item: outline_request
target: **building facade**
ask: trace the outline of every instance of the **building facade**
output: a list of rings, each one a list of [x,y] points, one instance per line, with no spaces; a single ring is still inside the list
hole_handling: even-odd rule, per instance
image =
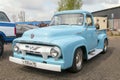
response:
[[[96,17],[96,16],[103,17],[107,17],[107,28],[114,30],[118,30],[119,29],[120,31],[120,6],[116,7],[111,8],[98,11],[93,12],[92,14]]]

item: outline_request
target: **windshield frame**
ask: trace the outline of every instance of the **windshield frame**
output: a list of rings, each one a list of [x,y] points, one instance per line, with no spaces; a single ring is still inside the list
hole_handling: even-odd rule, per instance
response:
[[[84,23],[84,14],[83,13],[66,13],[64,14],[58,14],[53,16],[49,25],[51,26],[56,25],[77,25],[82,26]],[[82,23],[80,24],[52,24],[54,20],[55,16],[66,15],[71,15],[71,14],[75,15],[76,14],[80,15],[78,16],[81,17],[79,16],[83,17]]]

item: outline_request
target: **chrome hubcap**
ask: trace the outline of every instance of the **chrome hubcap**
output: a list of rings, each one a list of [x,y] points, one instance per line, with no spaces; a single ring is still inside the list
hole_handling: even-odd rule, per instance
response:
[[[107,50],[107,46],[105,46],[104,48],[105,52]]]
[[[82,60],[82,51],[78,51],[76,57],[76,66],[79,70],[81,68]]]
[[[107,50],[107,42],[105,42],[104,49],[106,52]]]

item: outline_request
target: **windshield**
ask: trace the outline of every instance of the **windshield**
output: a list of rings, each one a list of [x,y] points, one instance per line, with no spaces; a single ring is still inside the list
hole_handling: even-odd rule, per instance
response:
[[[9,22],[9,20],[5,13],[1,12],[0,13],[0,21],[5,22]]]
[[[50,24],[51,25],[82,25],[83,23],[83,15],[81,14],[61,14],[63,15],[58,15],[54,16]]]

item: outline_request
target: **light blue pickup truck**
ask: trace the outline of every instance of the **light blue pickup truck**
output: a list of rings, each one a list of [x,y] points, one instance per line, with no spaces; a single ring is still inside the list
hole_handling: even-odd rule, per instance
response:
[[[106,34],[106,30],[97,30],[94,24],[94,22],[92,14],[86,11],[78,10],[69,10],[67,11],[57,12],[53,17],[49,27],[33,29],[25,32],[22,37],[18,38],[13,41],[13,56],[10,56],[9,59],[12,62],[27,66],[48,70],[61,72],[63,70],[68,69],[72,72],[76,72],[81,71],[84,60],[88,60],[92,58],[101,53],[105,53],[107,51],[108,43],[108,39]]]

